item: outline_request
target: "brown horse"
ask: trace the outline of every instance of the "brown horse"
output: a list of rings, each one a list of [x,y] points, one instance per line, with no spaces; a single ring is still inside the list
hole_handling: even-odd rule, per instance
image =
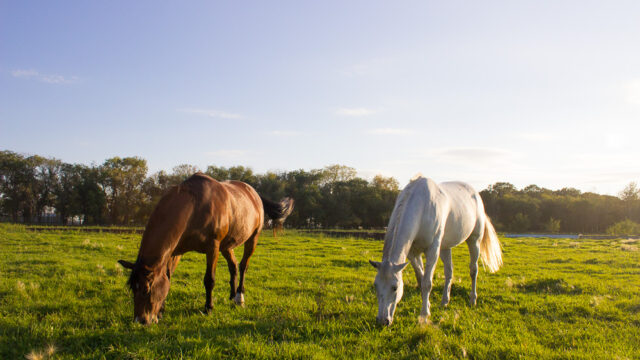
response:
[[[128,284],[134,294],[134,320],[143,324],[158,321],[164,310],[164,303],[170,287],[170,279],[182,254],[191,251],[205,253],[207,262],[204,283],[206,294],[205,310],[209,312],[213,307],[211,295],[214,286],[217,261],[220,253],[225,257],[229,267],[231,292],[229,297],[238,305],[244,305],[244,279],[249,260],[255,249],[263,224],[265,211],[271,219],[283,219],[288,213],[287,202],[277,203],[263,198],[248,184],[238,181],[219,182],[204,174],[198,172],[179,185],[173,187],[161,199],[151,215],[143,235],[136,263],[120,260],[120,264],[131,270]],[[239,283],[236,290],[237,264],[233,249],[245,243],[243,256],[239,266],[240,274]]]

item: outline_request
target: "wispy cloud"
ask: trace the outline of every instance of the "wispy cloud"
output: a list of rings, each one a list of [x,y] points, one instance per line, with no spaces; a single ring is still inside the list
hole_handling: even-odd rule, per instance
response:
[[[359,117],[371,115],[375,113],[376,111],[372,109],[364,108],[341,108],[336,111],[336,114],[342,116]]]
[[[474,164],[481,163],[504,161],[514,158],[517,154],[514,152],[509,150],[497,148],[473,147],[456,147],[452,148],[440,148],[429,152],[429,156],[436,158],[442,161],[451,161]]]
[[[357,77],[380,73],[384,72],[394,61],[394,59],[388,58],[375,58],[363,61],[350,66],[341,72],[348,77]]]
[[[213,118],[232,119],[241,119],[245,117],[239,114],[223,111],[213,109],[191,108],[182,108],[177,110],[180,112],[192,114],[201,115]]]
[[[300,135],[301,133],[297,131],[285,130],[275,130],[267,132],[270,135],[283,137],[296,136]]]
[[[46,83],[53,84],[68,84],[80,82],[80,78],[76,76],[65,76],[57,74],[44,74],[40,73],[36,70],[32,69],[17,69],[11,71],[11,75],[16,78],[35,80]]]
[[[374,128],[376,129],[371,129],[367,132],[371,134],[382,135],[408,135],[413,133],[413,131],[409,129],[401,128]]]
[[[15,70],[11,71],[12,76],[22,78],[26,78],[35,77],[39,75],[37,71],[35,70],[25,70],[17,69],[19,70]]]

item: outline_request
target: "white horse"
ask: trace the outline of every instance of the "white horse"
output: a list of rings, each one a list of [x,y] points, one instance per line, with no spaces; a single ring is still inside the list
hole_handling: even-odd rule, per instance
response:
[[[491,273],[497,271],[502,264],[502,255],[500,243],[491,222],[485,213],[480,194],[469,185],[461,182],[447,182],[439,184],[421,175],[416,175],[400,194],[394,207],[385,237],[382,262],[369,261],[378,270],[374,284],[376,288],[379,308],[377,318],[378,324],[391,325],[396,307],[403,294],[402,270],[411,262],[422,296],[422,307],[419,319],[420,324],[426,323],[430,313],[430,295],[434,270],[439,256],[444,263],[445,282],[442,300],[442,305],[447,306],[449,302],[453,270],[452,261],[452,248],[466,240],[470,254],[470,274],[472,282],[470,297],[470,304],[475,306],[477,297],[476,284],[479,254]],[[426,258],[426,265],[423,270],[422,256],[423,252]]]

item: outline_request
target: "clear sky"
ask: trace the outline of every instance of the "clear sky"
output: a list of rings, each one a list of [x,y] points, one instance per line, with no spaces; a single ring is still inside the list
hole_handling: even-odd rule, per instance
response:
[[[0,1],[0,148],[81,163],[100,163],[111,156],[140,156],[147,159],[151,172],[181,164],[253,167],[255,172],[318,168],[337,163],[355,167],[365,179],[379,173],[397,178],[402,186],[418,171],[438,181],[464,180],[481,189],[497,181],[508,181],[519,187],[533,184],[554,189],[570,186],[586,191],[615,194],[630,182],[640,179],[640,1],[260,1]]]

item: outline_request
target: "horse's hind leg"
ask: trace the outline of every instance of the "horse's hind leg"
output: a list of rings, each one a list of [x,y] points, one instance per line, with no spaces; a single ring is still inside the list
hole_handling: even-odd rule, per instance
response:
[[[207,265],[204,280],[205,291],[206,295],[205,310],[208,314],[213,308],[212,296],[212,292],[215,282],[215,274],[217,263],[219,256],[219,246],[220,242],[216,241],[212,249],[206,253]]]
[[[240,273],[239,282],[238,288],[234,299],[235,303],[239,305],[244,305],[244,280],[249,260],[253,253],[256,247],[259,234],[259,231],[257,231],[245,242],[244,247],[243,257],[240,263],[239,268]]]
[[[468,239],[467,244],[469,249],[470,257],[470,261],[469,265],[470,271],[471,283],[470,304],[474,306],[476,305],[477,297],[477,290],[476,285],[478,270],[478,261],[480,253],[480,248],[478,239]]]
[[[234,255],[233,249],[228,249],[221,251],[223,255],[227,262],[230,275],[230,295],[229,300],[233,300],[236,294],[236,290],[237,266],[237,261]]]
[[[442,261],[444,266],[445,282],[443,290],[443,295],[441,303],[442,306],[448,306],[450,299],[450,293],[453,274],[452,251],[451,249],[440,249],[440,257]]]
[[[414,270],[415,275],[417,283],[417,287],[419,290],[421,289],[422,279],[424,275],[424,269],[421,254],[419,253],[415,255],[410,255],[409,260]]]

